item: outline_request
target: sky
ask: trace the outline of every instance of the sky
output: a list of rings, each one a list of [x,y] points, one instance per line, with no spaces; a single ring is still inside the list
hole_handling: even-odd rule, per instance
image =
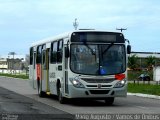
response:
[[[78,24],[78,29],[89,28],[99,30],[116,31],[116,28],[128,28],[123,33],[126,39],[129,39],[132,47],[132,51],[139,52],[160,52],[160,37],[159,39],[160,31],[160,0],[0,0],[0,55],[6,55],[10,52],[15,52],[16,54],[23,55],[29,54],[29,48],[33,42],[52,36],[54,36],[65,32],[74,30],[73,23],[76,17]]]

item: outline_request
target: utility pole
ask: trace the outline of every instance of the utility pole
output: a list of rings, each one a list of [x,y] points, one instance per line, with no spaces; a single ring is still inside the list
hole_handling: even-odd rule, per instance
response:
[[[127,30],[127,28],[116,28],[116,30],[121,30],[119,31],[123,32],[123,30]]]
[[[75,18],[75,21],[73,23],[74,29],[77,30],[78,26],[77,18]]]
[[[14,64],[15,60],[14,62],[14,56],[17,54],[14,52],[9,52],[8,55],[13,55],[13,59],[11,61],[12,64],[11,71],[13,70],[13,72],[15,72],[14,68]]]

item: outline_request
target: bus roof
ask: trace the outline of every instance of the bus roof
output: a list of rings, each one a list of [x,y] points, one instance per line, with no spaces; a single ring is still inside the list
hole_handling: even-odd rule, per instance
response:
[[[46,43],[47,43],[60,39],[70,37],[68,36],[72,33],[71,32],[68,32],[54,36],[49,37],[38,41],[32,43],[31,46],[35,46],[40,45]]]
[[[113,31],[108,31],[96,30],[90,29],[92,30],[88,29],[90,30],[85,29],[81,29],[79,30],[72,31],[68,32],[65,32],[65,33],[54,36],[49,37],[38,41],[32,43],[31,46],[32,47],[39,45],[41,45],[45,43],[48,43],[53,41],[62,39],[69,38],[73,32],[109,32],[120,33],[122,32],[119,32],[115,31],[117,32]]]

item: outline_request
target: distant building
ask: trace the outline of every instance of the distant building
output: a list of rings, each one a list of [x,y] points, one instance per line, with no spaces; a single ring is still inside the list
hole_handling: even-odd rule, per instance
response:
[[[6,58],[0,58],[0,69],[8,69],[8,65],[7,60]]]
[[[23,70],[24,66],[24,63],[23,63],[25,59],[25,57],[21,55],[14,55],[14,59],[13,56],[9,55],[3,55],[5,56],[0,56],[0,72],[8,73],[8,71],[9,71],[13,72],[11,71]]]
[[[138,59],[139,68],[136,69],[142,69],[147,67],[147,66],[146,62],[147,58],[151,56],[157,58],[155,60],[155,64],[151,67],[155,66],[159,66],[160,64],[160,53],[158,52],[131,52],[131,54],[129,56],[135,55],[139,58]]]
[[[150,56],[153,56],[157,58],[160,58],[160,53],[158,52],[131,52],[130,56],[131,55],[132,55],[136,54],[138,58],[146,58]]]

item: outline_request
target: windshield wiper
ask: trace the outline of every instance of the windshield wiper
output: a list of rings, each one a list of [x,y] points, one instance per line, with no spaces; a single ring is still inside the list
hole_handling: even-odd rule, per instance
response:
[[[108,47],[104,50],[102,54],[106,53],[114,44],[115,43],[110,43],[112,44],[108,45]]]
[[[89,48],[88,44],[85,43],[87,42],[83,42],[86,47],[91,51],[92,55],[95,55],[95,51],[90,47]]]

